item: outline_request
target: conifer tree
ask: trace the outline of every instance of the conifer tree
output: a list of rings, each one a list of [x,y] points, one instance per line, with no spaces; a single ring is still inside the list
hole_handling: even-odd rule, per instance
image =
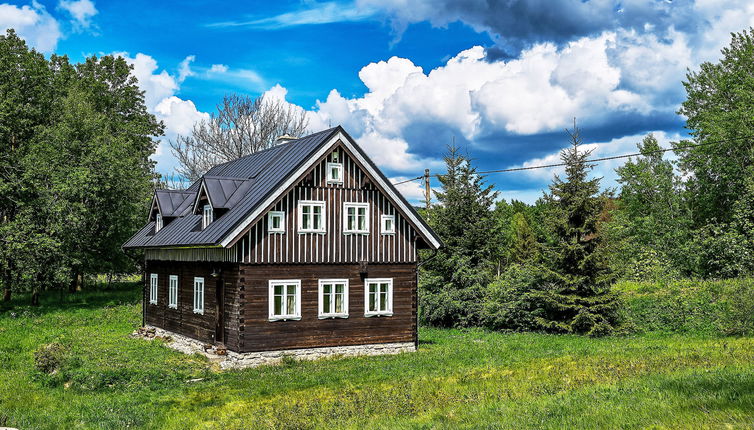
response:
[[[618,304],[616,295],[612,293],[611,288],[614,278],[600,248],[601,239],[597,229],[601,211],[608,195],[599,191],[600,178],[588,179],[588,173],[594,167],[586,161],[592,151],[580,151],[582,142],[578,129],[574,128],[573,132],[569,131],[571,146],[561,152],[561,159],[565,165],[565,179],[556,176],[550,187],[550,193],[545,196],[550,205],[549,223],[555,240],[549,247],[547,258],[550,283],[536,292],[544,311],[537,319],[540,326],[547,331],[601,335],[610,333],[615,322]]]
[[[537,240],[525,216],[521,212],[516,212],[511,219],[510,228],[509,251],[509,263],[524,263],[533,260],[539,253]]]

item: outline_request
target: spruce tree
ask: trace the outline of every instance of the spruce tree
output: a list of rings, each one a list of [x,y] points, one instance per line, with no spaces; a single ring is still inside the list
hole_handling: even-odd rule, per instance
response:
[[[588,179],[588,173],[594,167],[586,161],[592,151],[579,151],[583,142],[576,127],[570,134],[571,146],[561,152],[561,159],[565,165],[565,180],[556,175],[549,188],[551,192],[545,196],[550,206],[549,224],[554,238],[548,249],[547,262],[550,282],[536,293],[541,301],[544,310],[537,319],[542,328],[548,331],[600,335],[610,333],[615,322],[618,304],[616,295],[610,290],[614,279],[600,246],[601,240],[597,227],[608,194],[600,192],[600,178]]]
[[[531,228],[524,214],[516,212],[511,219],[508,258],[509,263],[515,263],[519,264],[531,261],[536,258],[539,253],[539,245]]]

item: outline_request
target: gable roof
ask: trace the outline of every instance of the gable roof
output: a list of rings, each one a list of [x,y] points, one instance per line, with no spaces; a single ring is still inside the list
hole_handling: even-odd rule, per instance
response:
[[[343,143],[406,217],[413,224],[424,241],[432,248],[441,247],[441,241],[412,207],[370,160],[363,151],[341,127],[337,126],[311,135],[215,166],[184,192],[193,194],[192,207],[196,200],[196,193],[205,191],[214,208],[227,208],[227,212],[201,230],[201,215],[187,211],[154,234],[153,222],[149,223],[124,244],[123,248],[158,248],[190,246],[231,247],[243,232],[260,218],[276,200],[280,197],[339,142]]]
[[[191,207],[195,197],[196,193],[192,191],[176,190],[156,190],[154,198],[156,199],[157,205],[161,215],[164,217],[176,217],[184,215]]]

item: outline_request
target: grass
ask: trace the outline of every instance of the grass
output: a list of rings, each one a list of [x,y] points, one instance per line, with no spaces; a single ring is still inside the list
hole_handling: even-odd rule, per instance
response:
[[[754,338],[659,334],[598,339],[532,334],[503,334],[480,331],[422,329],[420,351],[396,356],[333,359],[225,372],[220,372],[200,356],[188,357],[165,347],[158,341],[151,342],[127,337],[140,323],[139,292],[132,284],[109,291],[87,292],[70,296],[45,298],[42,308],[32,309],[15,302],[13,308],[0,308],[0,424],[23,428],[253,428],[491,428],[754,428]],[[42,374],[34,367],[34,350],[53,342],[63,345],[65,352],[61,368],[53,375]]]

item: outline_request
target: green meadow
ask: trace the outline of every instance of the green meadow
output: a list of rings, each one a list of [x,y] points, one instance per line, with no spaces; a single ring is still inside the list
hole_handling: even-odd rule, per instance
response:
[[[0,424],[23,429],[70,428],[271,428],[280,429],[341,428],[754,428],[754,339],[701,332],[671,333],[645,332],[641,334],[599,338],[530,334],[507,334],[476,330],[421,329],[419,352],[392,356],[330,359],[313,362],[287,361],[282,365],[223,372],[202,357],[182,355],[159,342],[128,338],[141,322],[138,286],[124,283],[111,290],[45,297],[40,308],[27,307],[24,295],[0,309]],[[38,351],[51,344],[55,345],[43,358]],[[36,362],[48,364],[47,372],[39,370]],[[633,294],[648,294],[632,287]]]

